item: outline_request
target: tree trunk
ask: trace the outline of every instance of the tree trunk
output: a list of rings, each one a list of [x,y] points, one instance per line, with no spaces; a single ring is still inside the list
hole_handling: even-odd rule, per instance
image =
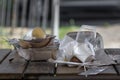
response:
[[[31,0],[30,4],[30,8],[29,21],[29,27],[41,26],[40,25],[41,20],[40,22],[40,20],[42,8],[42,0],[33,0],[35,1]]]
[[[7,1],[6,0],[2,0],[2,11],[1,24],[3,26],[5,26],[6,12]]]
[[[26,21],[26,17],[27,5],[27,1],[29,0],[22,0],[22,4],[23,2],[22,7],[22,16],[21,23],[21,27],[25,27]]]
[[[10,32],[11,35],[13,35],[15,28],[17,25],[17,8],[19,1],[20,0],[14,0],[13,3],[13,7],[12,20],[12,26]]]
[[[36,22],[35,26],[40,26],[41,22],[40,17],[41,17],[42,7],[42,0],[37,0],[36,4],[35,2],[36,6],[35,5],[36,9],[36,15],[35,16]]]
[[[7,14],[6,25],[9,26],[10,26],[11,20],[11,10],[12,4],[12,0],[6,0],[8,1],[7,6]]]
[[[55,34],[56,38],[59,38],[59,15],[60,17],[59,13],[60,1],[61,0],[53,0],[52,7],[52,21],[51,19],[52,23],[52,30],[54,36]]]
[[[49,6],[49,0],[44,0],[43,11],[43,15],[42,26],[44,30],[46,29],[47,25],[48,16],[48,12],[49,8],[48,10]]]
[[[23,2],[22,7],[22,13],[21,26],[21,36],[23,33],[23,27],[25,27],[26,23],[26,17],[27,13],[26,15],[27,9],[27,4],[28,0],[22,0],[22,4]]]
[[[28,27],[32,28],[30,27],[33,27],[32,24],[32,8],[33,0],[30,0],[29,12],[29,16],[28,20],[29,18]]]

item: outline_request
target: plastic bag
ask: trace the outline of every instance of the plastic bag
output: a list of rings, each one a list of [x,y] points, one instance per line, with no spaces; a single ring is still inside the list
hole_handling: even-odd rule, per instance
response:
[[[94,31],[95,32],[91,32],[91,34],[87,34],[89,33],[88,31],[86,36],[86,32],[82,32],[81,34],[81,31],[78,31],[72,38],[70,34],[69,36],[69,34],[65,36],[63,40],[60,44],[59,51],[60,49],[60,53],[58,53],[62,55],[60,56],[60,55],[58,56],[57,54],[57,60],[60,59],[59,57],[63,56],[62,57],[63,61],[70,61],[70,60],[73,56],[77,57],[80,61],[84,62],[88,62],[93,60],[95,58],[95,54],[94,45],[90,42],[89,42],[91,38],[92,38],[92,39],[96,37],[96,32]],[[81,29],[81,30],[84,29],[84,25]],[[87,28],[86,25],[85,28]]]
[[[79,75],[95,75],[101,72],[102,72],[108,68],[109,67],[105,66],[103,67],[93,67],[89,69],[85,72],[80,73]]]
[[[93,27],[85,25],[83,25],[78,32],[71,32],[67,34],[61,42],[59,48],[59,53],[57,55],[57,61],[56,59],[55,63],[59,63],[71,65],[71,64],[80,66],[84,66],[85,73],[86,71],[87,73],[86,66],[98,66],[105,65],[114,64],[114,62],[106,53],[105,55],[104,49],[102,36],[98,33],[96,31]],[[88,68],[88,72],[90,72],[83,75],[88,75],[92,73],[93,74],[97,74],[106,69],[107,68],[101,68],[97,67],[96,69],[92,68],[90,71]],[[73,56],[77,57],[82,63],[72,62],[70,62],[70,61]],[[95,70],[99,68],[99,71]],[[91,61],[94,60],[93,62]]]
[[[102,48],[103,50],[104,46],[102,37],[98,32],[97,34],[96,30],[94,26],[82,25],[80,29],[77,33],[76,36],[77,34],[76,39],[76,41],[81,42],[81,43],[85,41],[85,40],[89,40],[87,41],[92,44],[95,51],[101,49]]]

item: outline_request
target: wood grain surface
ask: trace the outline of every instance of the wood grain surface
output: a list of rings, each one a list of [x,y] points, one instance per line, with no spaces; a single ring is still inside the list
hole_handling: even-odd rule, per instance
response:
[[[114,66],[108,66],[108,68],[99,74],[95,75],[92,75],[87,77],[79,75],[78,74],[78,73],[83,72],[83,68],[81,68],[81,70],[76,67],[69,67],[66,65],[58,65],[55,71],[55,64],[53,63],[42,61],[27,61],[23,58],[20,57],[15,50],[11,51],[12,50],[2,49],[4,50],[0,50],[0,62],[1,60],[0,67],[0,79],[18,79],[16,80],[21,79],[33,79],[46,80],[50,80],[52,79],[57,80],[55,79],[63,80],[61,79],[66,80],[74,80],[78,79],[83,80],[97,80],[95,79],[100,80],[120,80],[120,76],[116,75],[116,73],[113,67]],[[118,69],[120,73],[120,65],[115,66],[118,68]],[[8,60],[13,59],[11,62]]]
[[[33,62],[29,63],[29,64],[25,72],[25,74],[53,74],[54,70],[54,64],[53,63],[45,62]]]
[[[11,51],[10,49],[0,49],[0,65],[2,61],[8,56]]]
[[[15,58],[14,56],[16,53],[16,51],[12,51],[10,54],[10,56],[9,54],[7,58],[6,56],[6,58],[0,65],[0,75],[3,75],[1,76],[0,77],[0,79],[4,78],[2,79],[6,78],[5,79],[7,78],[7,79],[11,78],[16,79],[14,78],[19,79],[21,79],[23,75],[22,76],[25,66],[26,63],[24,59],[19,58]],[[12,58],[13,58],[15,59],[11,62],[8,61]],[[6,76],[7,76],[8,77],[6,77]]]

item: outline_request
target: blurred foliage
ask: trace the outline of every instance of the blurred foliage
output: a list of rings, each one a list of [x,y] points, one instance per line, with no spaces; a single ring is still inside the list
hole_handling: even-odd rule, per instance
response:
[[[0,36],[0,49],[9,49],[13,48],[12,45],[9,44],[7,40],[7,37],[3,36]]]
[[[9,49],[13,47],[8,43],[8,40],[7,42],[9,34],[8,31],[7,32],[6,28],[0,27],[0,49],[4,49],[2,48]]]
[[[74,19],[70,19],[69,22],[70,25],[74,26],[75,24],[75,20]]]
[[[8,38],[12,37],[11,36],[10,34],[9,36],[9,30],[8,29],[4,27],[0,27],[0,48],[3,49],[4,48],[9,49],[13,49],[13,46],[11,45],[7,42]],[[65,35],[69,32],[76,31],[78,31],[80,27],[79,26],[75,26],[73,25],[71,26],[61,26],[59,30],[59,33],[60,39],[63,39]],[[46,31],[49,35],[51,29],[47,29]],[[20,35],[19,34],[19,36],[20,36]]]
[[[78,26],[61,26],[60,29],[59,33],[60,39],[63,39],[65,35],[69,32],[77,31],[81,28]]]
[[[105,22],[103,26],[105,27],[109,27],[110,25],[110,23],[106,22]]]

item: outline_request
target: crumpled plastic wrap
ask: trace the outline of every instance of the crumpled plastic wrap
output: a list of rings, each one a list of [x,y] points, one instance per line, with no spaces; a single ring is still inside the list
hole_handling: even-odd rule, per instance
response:
[[[34,28],[36,29],[31,30],[27,33],[26,33],[24,37],[20,39],[12,38],[14,39],[9,39],[8,42],[12,45],[13,45],[15,50],[17,51],[18,55],[22,57],[26,60],[47,60],[52,57],[55,57],[50,55],[56,54],[55,53],[55,52],[57,49],[59,44],[57,44],[57,40],[53,39],[55,38],[55,36],[48,34],[44,33],[43,35],[43,31],[40,30],[42,30],[41,27],[39,31],[39,28]],[[34,32],[34,37],[33,35]],[[44,37],[45,35],[45,39]]]
[[[108,68],[109,67],[106,66],[102,67],[94,67],[89,69],[85,72],[80,73],[79,75],[96,75],[101,72]]]
[[[59,49],[60,51],[61,52],[57,55],[57,59],[68,61],[70,61],[70,59],[74,56],[81,60],[83,62],[90,61],[88,60],[92,61],[89,59],[94,59],[95,53],[93,49],[93,47],[90,43],[89,44],[86,40],[85,43],[78,43],[77,41],[73,40],[69,42],[68,43],[68,44],[61,45],[63,44],[61,44]],[[61,58],[60,56],[61,54]],[[67,38],[66,39],[67,41]]]
[[[27,52],[24,48],[23,50],[21,46],[20,48],[19,41],[19,40],[15,38],[13,39],[9,39],[8,41],[11,45],[15,46],[14,47],[17,51],[20,56],[27,60],[31,59],[30,58],[30,55],[25,53],[27,53]]]
[[[95,66],[98,68],[92,68],[92,71],[90,68],[90,70],[88,69],[89,73],[85,73],[88,72],[84,68],[85,72],[80,74],[84,75],[82,74],[87,75],[88,75],[92,73],[93,74],[97,74],[101,72],[106,69],[106,67],[104,68],[105,67],[100,68],[96,66],[98,66],[114,64],[114,61],[104,52],[103,41],[101,35],[99,33],[98,34],[94,28],[91,28],[91,26],[83,25],[80,29],[80,31],[73,33],[75,32],[71,33],[68,33],[63,39],[60,43],[59,50],[58,54],[56,55],[57,59],[56,58],[55,63],[59,63],[71,65],[71,64],[73,65],[84,66],[86,69],[86,65],[88,67],[89,65],[91,66]],[[70,62],[70,59],[74,56],[82,62],[77,64],[77,62]],[[98,69],[100,70],[95,70]],[[87,28],[87,32],[86,30]]]

